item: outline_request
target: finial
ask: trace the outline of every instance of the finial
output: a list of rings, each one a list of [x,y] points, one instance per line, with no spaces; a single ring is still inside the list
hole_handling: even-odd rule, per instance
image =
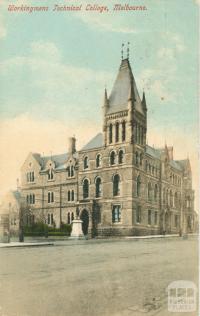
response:
[[[127,59],[129,59],[130,48],[129,44],[130,46],[130,42],[128,42],[127,45]]]
[[[122,43],[121,54],[121,58],[123,61],[123,53],[124,43]]]

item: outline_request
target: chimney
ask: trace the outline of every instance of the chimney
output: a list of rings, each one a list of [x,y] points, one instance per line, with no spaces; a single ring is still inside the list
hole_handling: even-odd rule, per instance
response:
[[[73,135],[73,137],[69,137],[68,140],[68,153],[70,154],[74,154],[76,151],[76,139]]]

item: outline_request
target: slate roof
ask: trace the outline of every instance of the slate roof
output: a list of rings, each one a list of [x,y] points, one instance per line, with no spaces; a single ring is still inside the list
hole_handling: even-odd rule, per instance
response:
[[[61,166],[64,167],[63,165],[67,160],[69,155],[66,153],[57,155],[47,156],[41,157],[41,155],[37,153],[33,153],[34,158],[37,160],[40,165],[42,170],[44,170],[46,163],[50,160],[52,160],[55,164],[56,169],[62,169]]]
[[[132,95],[132,99],[135,100],[135,106],[136,110],[144,114],[143,109],[143,108],[139,94],[137,88],[130,64],[128,59],[124,59],[121,63],[117,77],[114,84],[113,88],[109,97],[109,106],[107,112],[109,114],[117,112],[124,110],[126,110],[128,105],[128,100]]]
[[[161,157],[161,153],[159,149],[156,149],[148,145],[146,145],[146,153],[152,157],[158,159],[162,158]]]
[[[171,160],[169,163],[172,168],[173,166],[173,168],[178,170],[181,171],[184,169],[182,165],[181,165],[179,161],[177,161]]]
[[[90,140],[81,150],[81,151],[83,150],[87,150],[103,147],[103,135],[102,133],[98,133],[95,137]]]

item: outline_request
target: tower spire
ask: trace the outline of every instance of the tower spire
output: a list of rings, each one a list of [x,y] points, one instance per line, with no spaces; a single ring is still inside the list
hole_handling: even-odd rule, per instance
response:
[[[127,59],[129,59],[130,49],[130,42],[128,42],[127,45]]]
[[[122,43],[121,52],[121,58],[123,61],[123,56],[124,50],[123,52],[124,47],[124,43]]]

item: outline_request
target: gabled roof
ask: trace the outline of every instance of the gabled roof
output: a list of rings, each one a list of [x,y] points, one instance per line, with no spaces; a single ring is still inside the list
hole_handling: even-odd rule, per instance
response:
[[[109,114],[117,112],[124,110],[127,110],[128,102],[128,101],[131,97],[134,103],[135,107],[136,110],[143,114],[144,114],[144,110],[141,101],[137,88],[130,64],[128,59],[124,59],[121,63],[117,77],[114,84],[113,88],[109,97],[109,104],[107,112]]]
[[[146,145],[146,154],[147,154],[154,158],[159,159],[161,158],[161,154],[160,150],[152,147],[148,145]]]
[[[103,135],[102,133],[98,133],[95,137],[90,140],[81,150],[81,151],[84,150],[88,150],[98,148],[103,147]]]
[[[177,161],[171,160],[169,163],[172,168],[173,166],[173,168],[178,170],[181,171],[183,170],[183,168],[181,164],[179,164],[179,161]]]

